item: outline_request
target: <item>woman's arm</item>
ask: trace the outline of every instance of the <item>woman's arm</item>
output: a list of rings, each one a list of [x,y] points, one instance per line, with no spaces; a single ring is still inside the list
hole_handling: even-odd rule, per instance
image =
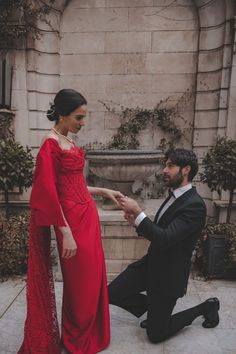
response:
[[[105,188],[97,187],[92,187],[88,186],[88,190],[92,195],[96,195],[103,196],[103,197],[111,199],[115,204],[119,205],[119,199],[125,196],[121,193],[121,192]]]

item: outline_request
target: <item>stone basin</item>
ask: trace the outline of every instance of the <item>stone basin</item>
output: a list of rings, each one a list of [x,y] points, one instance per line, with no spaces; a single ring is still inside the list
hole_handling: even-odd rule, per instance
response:
[[[89,169],[97,176],[101,178],[115,182],[119,189],[126,194],[132,194],[131,187],[135,180],[143,180],[157,172],[159,172],[161,168],[161,159],[163,156],[163,151],[159,149],[157,150],[104,150],[88,151],[86,154],[86,159],[89,160]]]

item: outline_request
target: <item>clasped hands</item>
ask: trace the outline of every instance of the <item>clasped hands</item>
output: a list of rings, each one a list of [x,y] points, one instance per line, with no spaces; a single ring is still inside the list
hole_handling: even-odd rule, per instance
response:
[[[124,196],[121,192],[104,188],[102,190],[102,195],[105,197],[110,199],[119,206],[123,209],[125,219],[132,225],[133,225],[136,218],[142,211],[142,210],[136,201],[131,198]]]
[[[128,196],[124,196],[120,198],[118,198],[118,202],[124,212],[124,218],[130,223],[128,224],[134,225],[134,222],[137,217],[142,211],[142,210],[137,202],[131,198],[127,197]]]

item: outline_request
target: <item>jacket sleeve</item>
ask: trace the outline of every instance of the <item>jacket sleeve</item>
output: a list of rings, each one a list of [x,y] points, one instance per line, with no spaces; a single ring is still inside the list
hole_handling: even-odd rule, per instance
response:
[[[36,225],[41,226],[48,226],[52,225],[61,226],[66,226],[66,225],[59,201],[56,185],[57,185],[57,178],[60,166],[61,151],[56,139],[49,138],[43,143],[37,156],[32,189],[30,200],[30,206],[34,213]]]
[[[142,221],[136,230],[139,235],[151,241],[154,247],[162,250],[166,250],[183,240],[190,235],[200,233],[205,224],[206,212],[205,205],[198,203],[189,205],[187,209],[180,211],[173,220],[169,224],[166,228],[162,228],[156,224],[147,217]]]

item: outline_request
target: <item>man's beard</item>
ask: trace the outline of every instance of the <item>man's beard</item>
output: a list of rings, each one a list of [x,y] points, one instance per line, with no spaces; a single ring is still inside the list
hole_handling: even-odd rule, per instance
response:
[[[182,174],[180,169],[180,172],[170,179],[169,179],[166,181],[164,180],[165,185],[170,188],[176,189],[176,188],[180,187],[180,186],[182,183],[184,179],[183,175]]]

